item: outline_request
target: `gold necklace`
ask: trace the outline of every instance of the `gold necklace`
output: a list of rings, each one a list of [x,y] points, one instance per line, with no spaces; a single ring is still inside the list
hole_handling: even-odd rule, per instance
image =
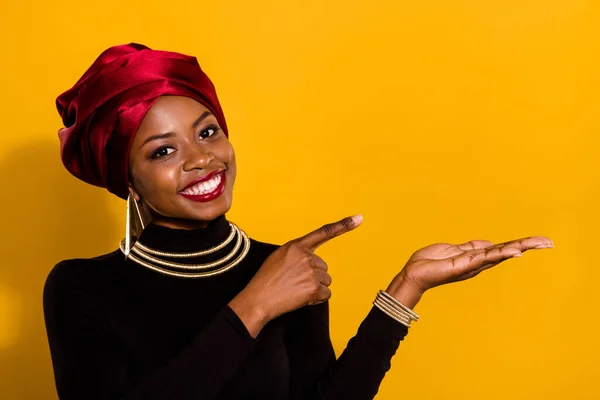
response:
[[[246,234],[234,224],[230,222],[231,232],[228,238],[222,243],[209,249],[197,252],[189,253],[171,253],[159,251],[140,244],[137,242],[133,245],[127,258],[149,269],[166,275],[185,278],[205,278],[222,274],[239,264],[245,257],[248,253],[250,248],[250,240]],[[235,236],[237,236],[237,241],[232,251],[222,258],[213,262],[202,264],[185,264],[163,260],[152,255],[154,255],[177,258],[189,258],[197,256],[199,254],[211,254],[223,248],[232,241]],[[225,263],[235,256],[244,242],[241,253],[232,261],[226,265],[219,268],[213,269]],[[120,244],[121,251],[125,254],[124,239]]]
[[[220,250],[228,245],[232,241],[236,234],[236,230],[237,226],[230,222],[229,221],[230,229],[230,233],[228,237],[220,244],[208,249],[200,251],[195,252],[181,253],[175,253],[160,251],[150,248],[137,241],[134,245],[144,252],[154,255],[171,258],[191,258],[203,256],[211,254]]]

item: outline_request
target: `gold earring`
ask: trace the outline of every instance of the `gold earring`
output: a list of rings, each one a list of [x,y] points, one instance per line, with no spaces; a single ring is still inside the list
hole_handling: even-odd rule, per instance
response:
[[[127,258],[132,247],[145,227],[144,220],[138,205],[133,195],[130,193],[127,199],[126,222],[125,243],[123,251],[125,255],[125,258]]]

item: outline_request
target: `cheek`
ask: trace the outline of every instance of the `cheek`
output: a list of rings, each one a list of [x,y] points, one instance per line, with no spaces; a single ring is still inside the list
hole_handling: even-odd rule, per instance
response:
[[[171,168],[165,165],[160,166],[154,166],[151,168],[146,168],[142,173],[138,174],[136,183],[141,196],[144,198],[149,199],[155,198],[167,193],[173,193],[177,190],[178,168]]]
[[[225,161],[228,166],[228,172],[231,180],[233,184],[236,174],[236,162],[235,153],[233,149],[234,148],[230,146],[228,151],[227,154],[227,160]]]
[[[231,168],[235,168],[236,163],[235,152],[233,148],[229,142],[227,142],[227,146],[224,149],[223,154],[223,158],[224,162],[228,164]]]
[[[221,138],[217,144],[213,147],[212,152],[216,159],[222,164],[226,164],[229,170],[235,170],[236,159],[234,149],[230,142],[225,138]]]

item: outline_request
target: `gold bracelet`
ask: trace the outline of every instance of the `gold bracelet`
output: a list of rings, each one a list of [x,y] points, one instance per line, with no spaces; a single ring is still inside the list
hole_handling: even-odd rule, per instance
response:
[[[406,311],[415,321],[419,319],[420,317],[412,310],[404,305],[394,297],[388,293],[380,289],[379,293],[380,293],[399,307]]]
[[[391,318],[395,320],[403,325],[410,328],[411,322],[409,319],[403,318],[392,312],[388,309],[386,308],[376,301],[372,303],[376,307]]]
[[[405,318],[411,321],[414,320],[411,315],[401,308],[399,308],[393,303],[381,295],[377,297],[377,300],[380,304],[385,305],[396,313],[401,315]]]
[[[377,298],[378,304],[379,304],[384,308],[385,308],[396,315],[398,315],[407,320],[411,323],[414,319],[411,316],[402,309],[396,307],[383,297],[384,296],[379,295]]]
[[[412,321],[416,321],[421,317],[409,308],[405,306],[391,295],[380,289],[373,303],[375,306],[387,315],[398,322],[410,328]]]

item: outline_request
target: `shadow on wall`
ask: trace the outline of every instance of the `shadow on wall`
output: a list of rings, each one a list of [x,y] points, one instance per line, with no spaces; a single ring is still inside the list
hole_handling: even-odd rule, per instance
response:
[[[59,157],[58,143],[49,143],[29,145],[11,151],[5,159],[0,160],[0,181],[2,185],[2,224],[0,230],[0,249],[2,262],[0,272],[0,398],[8,400],[43,399],[57,399],[45,328],[42,306],[42,292],[46,277],[52,267],[62,259],[98,255],[116,248],[112,240],[121,225],[111,217],[106,200],[102,195],[102,190],[76,181],[63,167]]]

